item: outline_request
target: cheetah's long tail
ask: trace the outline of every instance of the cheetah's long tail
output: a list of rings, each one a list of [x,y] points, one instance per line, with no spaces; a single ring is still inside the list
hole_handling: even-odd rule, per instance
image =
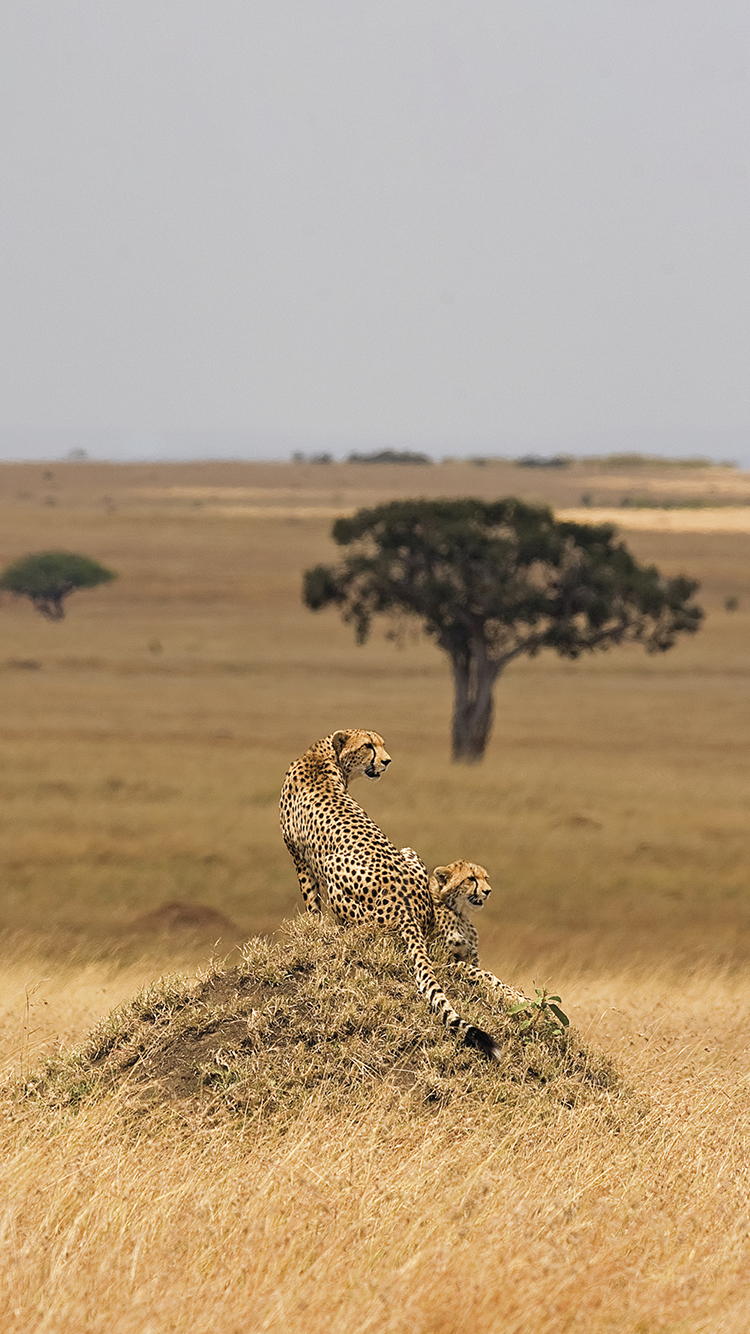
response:
[[[493,1036],[464,1020],[453,1008],[436,979],[423,934],[415,922],[410,920],[401,923],[400,934],[407,952],[414,966],[418,988],[449,1031],[463,1036],[466,1045],[477,1049],[491,1059],[499,1060],[502,1055],[502,1048]]]

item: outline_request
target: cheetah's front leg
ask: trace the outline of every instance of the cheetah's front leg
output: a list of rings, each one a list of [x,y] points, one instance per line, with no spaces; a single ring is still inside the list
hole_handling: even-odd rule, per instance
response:
[[[289,850],[295,863],[300,889],[307,911],[320,914],[322,910],[320,887],[317,881],[311,874],[303,858],[297,852],[290,848]]]
[[[509,984],[502,981],[489,971],[479,968],[471,963],[457,960],[454,965],[457,972],[472,982],[483,981],[499,991],[507,1004],[514,1004],[522,1002],[531,1002],[529,997]]]

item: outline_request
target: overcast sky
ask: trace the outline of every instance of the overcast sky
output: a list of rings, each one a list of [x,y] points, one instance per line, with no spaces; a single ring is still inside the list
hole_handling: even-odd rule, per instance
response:
[[[54,453],[61,442],[83,443],[104,458],[228,452],[269,457],[297,448],[417,445],[436,453],[648,448],[750,460],[750,6],[743,0],[101,0],[4,0],[0,10],[0,457]]]

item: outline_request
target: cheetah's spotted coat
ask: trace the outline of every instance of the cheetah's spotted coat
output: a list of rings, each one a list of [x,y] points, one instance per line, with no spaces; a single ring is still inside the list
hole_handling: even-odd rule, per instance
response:
[[[337,731],[315,743],[288,771],[282,788],[280,804],[282,834],[296,866],[302,896],[309,911],[321,912],[323,894],[340,924],[374,922],[384,930],[398,933],[415,968],[417,986],[448,1029],[463,1036],[467,1044],[498,1060],[501,1050],[493,1037],[461,1018],[439,986],[427,950],[427,940],[435,929],[435,909],[424,866],[415,853],[408,857],[398,850],[348,793],[348,783],[360,774],[377,780],[391,763],[382,739],[377,733],[357,729]]]
[[[524,993],[503,982],[493,974],[478,967],[478,934],[469,914],[471,910],[480,911],[492,892],[486,870],[477,864],[459,860],[442,867],[436,867],[429,879],[429,892],[433,903],[434,923],[431,938],[440,942],[459,964],[463,965],[462,971],[471,981],[483,980],[502,993],[506,1001],[512,1004],[530,1000]],[[401,849],[402,854],[414,865],[421,867],[426,875],[426,868],[415,851],[407,847]]]

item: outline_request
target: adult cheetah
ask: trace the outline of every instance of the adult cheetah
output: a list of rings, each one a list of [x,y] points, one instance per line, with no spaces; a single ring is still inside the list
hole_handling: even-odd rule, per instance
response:
[[[414,966],[417,986],[449,1031],[462,1035],[466,1043],[492,1058],[500,1059],[502,1049],[492,1036],[466,1021],[456,1012],[436,980],[426,943],[435,926],[435,912],[425,869],[417,857],[405,858],[348,793],[348,783],[359,775],[378,780],[391,761],[380,735],[362,729],[338,730],[314,743],[305,754],[291,765],[283,783],[280,804],[282,834],[296,867],[303,898],[308,911],[320,912],[324,892],[339,924],[373,922],[386,931],[398,933]]]

